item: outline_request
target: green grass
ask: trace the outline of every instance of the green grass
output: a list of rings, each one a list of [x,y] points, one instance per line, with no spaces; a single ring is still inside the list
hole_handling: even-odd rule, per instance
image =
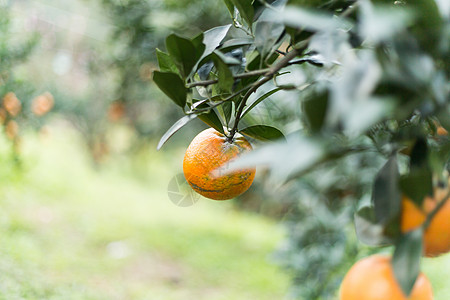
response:
[[[23,149],[23,172],[16,172],[7,154],[7,143],[0,140],[0,178],[2,182],[0,188],[0,299],[175,299],[283,299],[287,292],[290,278],[272,263],[270,255],[284,235],[279,224],[256,215],[237,211],[228,203],[202,199],[191,207],[181,208],[170,202],[166,193],[167,185],[171,178],[181,171],[182,152],[166,150],[157,153],[151,146],[133,159],[117,157],[95,172],[79,144],[78,136],[66,130],[53,130],[49,138],[26,137]],[[423,270],[433,284],[436,300],[448,300],[450,293],[449,283],[450,255],[423,261]]]
[[[76,141],[78,137],[67,132],[54,131],[49,139],[27,138],[24,147],[24,167],[26,171],[22,178],[10,179],[7,185],[3,184],[0,189],[0,299],[281,299],[286,292],[289,279],[270,260],[270,255],[282,235],[282,230],[278,225],[261,217],[236,211],[229,203],[202,199],[193,206],[185,208],[174,205],[166,195],[167,184],[177,172],[181,153],[162,152],[158,153],[151,149],[134,162],[124,159],[109,163],[104,170],[94,171]]]

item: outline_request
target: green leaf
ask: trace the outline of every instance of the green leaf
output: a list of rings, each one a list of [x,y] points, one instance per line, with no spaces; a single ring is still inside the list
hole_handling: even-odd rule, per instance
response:
[[[255,107],[260,103],[275,93],[283,89],[279,88],[276,88],[268,92],[263,95],[247,106],[244,110],[242,114],[242,118],[243,117]]]
[[[178,105],[184,109],[185,103],[186,105],[187,90],[182,79],[177,74],[168,72],[163,72],[155,71],[153,75],[153,79],[154,81],[160,89],[162,91],[171,99]]]
[[[400,179],[400,186],[403,193],[411,199],[418,207],[422,207],[423,200],[427,196],[432,196],[433,194],[432,172],[429,162],[428,155],[429,157],[428,145],[424,139],[419,138],[416,142],[411,152],[410,159],[410,169],[409,173]]]
[[[232,18],[233,18],[234,12],[234,6],[231,0],[223,0]]]
[[[231,26],[231,24],[227,24],[229,25],[219,26],[211,29],[204,32],[203,43],[205,46],[205,50],[202,56],[202,58],[203,58],[212,53],[221,43],[227,34]]]
[[[175,134],[175,133],[189,122],[197,117],[196,115],[186,115],[173,124],[169,129],[161,138],[157,146],[157,150],[161,149],[162,146],[167,142],[169,138]]]
[[[220,120],[215,111],[211,108],[208,113],[201,113],[197,114],[198,118],[208,125],[212,127],[218,131],[224,134],[224,131],[223,126]],[[211,106],[205,103],[197,106],[197,108],[201,109],[205,109]]]
[[[252,5],[253,0],[231,0],[231,1],[237,9],[244,20],[245,20],[249,27],[251,27],[253,22],[254,14],[254,9]]]
[[[263,58],[267,56],[271,50],[277,47],[276,43],[278,39],[284,30],[284,26],[279,23],[260,21],[255,24],[255,39],[254,44],[256,48]]]
[[[254,125],[256,126],[251,126],[246,128],[239,131],[239,133],[246,135],[250,137],[264,141],[270,141],[282,139],[285,139],[283,133],[279,130],[277,128],[265,125]]]
[[[218,83],[219,91],[222,92],[227,92],[227,93],[231,91],[234,83],[234,78],[232,73],[225,62],[217,55],[214,55],[213,58],[215,66],[217,70],[218,76]]]
[[[224,42],[222,46],[220,47],[221,51],[225,51],[224,52],[232,50],[243,46],[247,46],[253,44],[253,39],[249,38],[237,38],[229,40],[228,40]]]
[[[423,230],[421,226],[419,228],[403,235],[398,241],[394,253],[392,263],[395,276],[405,295],[409,296],[420,272],[420,260],[422,255],[423,247],[422,243],[423,237]]]
[[[384,224],[397,217],[400,211],[401,205],[401,195],[398,186],[399,174],[397,158],[394,154],[385,164],[378,173],[375,179],[372,195],[372,202],[374,205],[377,223]]]
[[[180,72],[183,78],[188,77],[193,68],[199,60],[203,53],[205,46],[201,43],[196,40],[194,42],[188,39],[183,38],[174,34],[170,34],[166,39],[166,46],[169,53],[174,60],[175,64]]]
[[[378,224],[375,215],[375,210],[373,206],[364,206],[359,209],[355,214],[354,218],[356,233],[359,240],[364,243],[371,246],[381,246],[390,244],[391,240],[384,233],[384,229],[382,225]]]
[[[156,54],[159,66],[161,72],[165,72],[178,73],[177,67],[176,66],[169,54],[166,53],[162,51],[157,48],[156,50]]]
[[[324,124],[327,112],[328,106],[328,93],[321,93],[312,98],[307,100],[303,102],[303,108],[306,118],[308,125],[312,132],[317,132],[321,130]]]

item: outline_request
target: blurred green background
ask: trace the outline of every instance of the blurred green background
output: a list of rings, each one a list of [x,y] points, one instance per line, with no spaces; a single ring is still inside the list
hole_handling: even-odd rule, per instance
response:
[[[305,224],[298,221],[294,230],[289,225],[299,214],[289,214],[287,208],[297,196],[284,197],[268,192],[263,171],[250,191],[237,201],[219,202],[201,199],[190,207],[179,207],[168,199],[167,187],[171,179],[181,172],[183,153],[189,142],[205,125],[198,122],[181,130],[162,151],[156,152],[156,142],[165,130],[182,115],[151,83],[151,72],[156,68],[154,48],[164,48],[164,37],[173,31],[190,37],[200,31],[230,22],[223,1],[126,0],[0,1],[2,15],[0,93],[14,92],[22,103],[22,112],[16,119],[20,132],[8,139],[6,119],[0,142],[0,299],[290,299],[290,283],[298,269],[281,267],[284,257],[295,260],[285,243],[294,241],[291,230],[306,231],[306,223],[317,216],[304,216]],[[449,279],[450,259],[448,255],[434,259],[424,259],[423,269],[433,284],[436,300],[446,300],[450,297]],[[42,117],[33,116],[30,106],[33,98],[46,92],[52,93],[55,104],[53,111]],[[282,107],[260,118],[287,119]],[[357,254],[351,251],[343,265],[352,265]],[[370,251],[353,241],[353,246],[366,254]],[[317,270],[302,270],[310,278]],[[327,246],[321,246],[325,255],[331,251]]]

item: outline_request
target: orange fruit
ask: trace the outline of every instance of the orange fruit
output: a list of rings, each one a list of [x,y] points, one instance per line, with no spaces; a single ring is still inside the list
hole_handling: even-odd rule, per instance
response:
[[[107,115],[108,115],[108,119],[112,122],[115,122],[119,120],[124,116],[125,112],[125,107],[124,103],[117,101],[116,101],[112,103],[111,104],[109,107]]]
[[[22,106],[20,101],[15,94],[16,93],[10,92],[6,94],[3,99],[3,105],[6,110],[10,115],[15,116],[21,111],[21,106]]]
[[[450,200],[449,198],[433,218],[424,235],[424,255],[428,257],[436,256],[450,251]],[[402,203],[401,226],[402,232],[407,232],[421,226],[425,221],[429,213],[435,208],[438,203],[444,199],[448,191],[447,189],[436,189],[434,197],[426,197],[423,203],[422,209],[416,206],[411,199],[403,196]]]
[[[33,99],[32,104],[32,111],[35,115],[39,116],[43,116],[44,115],[52,109],[54,105],[54,99],[52,94],[48,92],[44,93],[45,94],[40,95]]]
[[[183,164],[184,175],[187,181],[196,192],[208,198],[216,200],[225,200],[233,198],[245,192],[251,185],[254,179],[255,173],[255,169],[243,169],[227,173],[228,163],[243,153],[251,151],[252,147],[248,141],[240,134],[236,134],[232,142],[228,141],[226,136],[211,128],[209,128],[198,134],[192,141],[185,153]]]
[[[432,288],[430,283],[423,273],[420,274],[415,283],[409,297],[406,297],[395,278],[390,258],[382,255],[372,255],[355,263],[345,276],[341,285],[340,294],[340,300],[433,300]]]
[[[6,135],[9,139],[13,139],[18,135],[19,131],[19,126],[16,121],[12,120],[10,120],[6,125],[5,129]]]

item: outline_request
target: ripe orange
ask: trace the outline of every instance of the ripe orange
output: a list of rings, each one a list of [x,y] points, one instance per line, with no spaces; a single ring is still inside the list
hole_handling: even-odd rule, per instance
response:
[[[345,276],[341,285],[340,294],[340,300],[433,300],[432,288],[430,283],[423,273],[420,274],[416,281],[410,296],[407,298],[401,289],[394,276],[393,270],[390,262],[391,258],[381,255],[372,255],[355,263]]]
[[[6,110],[10,115],[15,116],[21,111],[21,106],[22,106],[20,101],[15,94],[16,93],[10,92],[3,97],[3,105]]]
[[[450,200],[449,198],[434,217],[425,232],[424,237],[424,255],[428,257],[436,256],[450,251]],[[435,208],[438,203],[444,199],[448,191],[447,189],[436,189],[434,197],[426,197],[423,203],[423,208],[421,209],[414,204],[411,200],[403,196],[402,203],[401,228],[402,232],[406,232],[421,226],[425,221],[428,214]]]
[[[33,99],[32,103],[32,107],[31,107],[34,114],[38,116],[42,116],[44,115],[52,109],[54,105],[54,99],[52,94],[48,92],[45,93],[41,95],[40,95]]]
[[[230,144],[226,136],[211,128],[203,131],[196,136],[191,143],[186,151],[183,163],[184,176],[192,188],[198,193],[208,198],[216,200],[225,200],[233,198],[245,192],[251,185],[254,179],[255,173],[255,169],[241,169],[227,174],[226,170],[229,162],[244,152],[251,151],[252,147],[248,141],[237,133]]]

